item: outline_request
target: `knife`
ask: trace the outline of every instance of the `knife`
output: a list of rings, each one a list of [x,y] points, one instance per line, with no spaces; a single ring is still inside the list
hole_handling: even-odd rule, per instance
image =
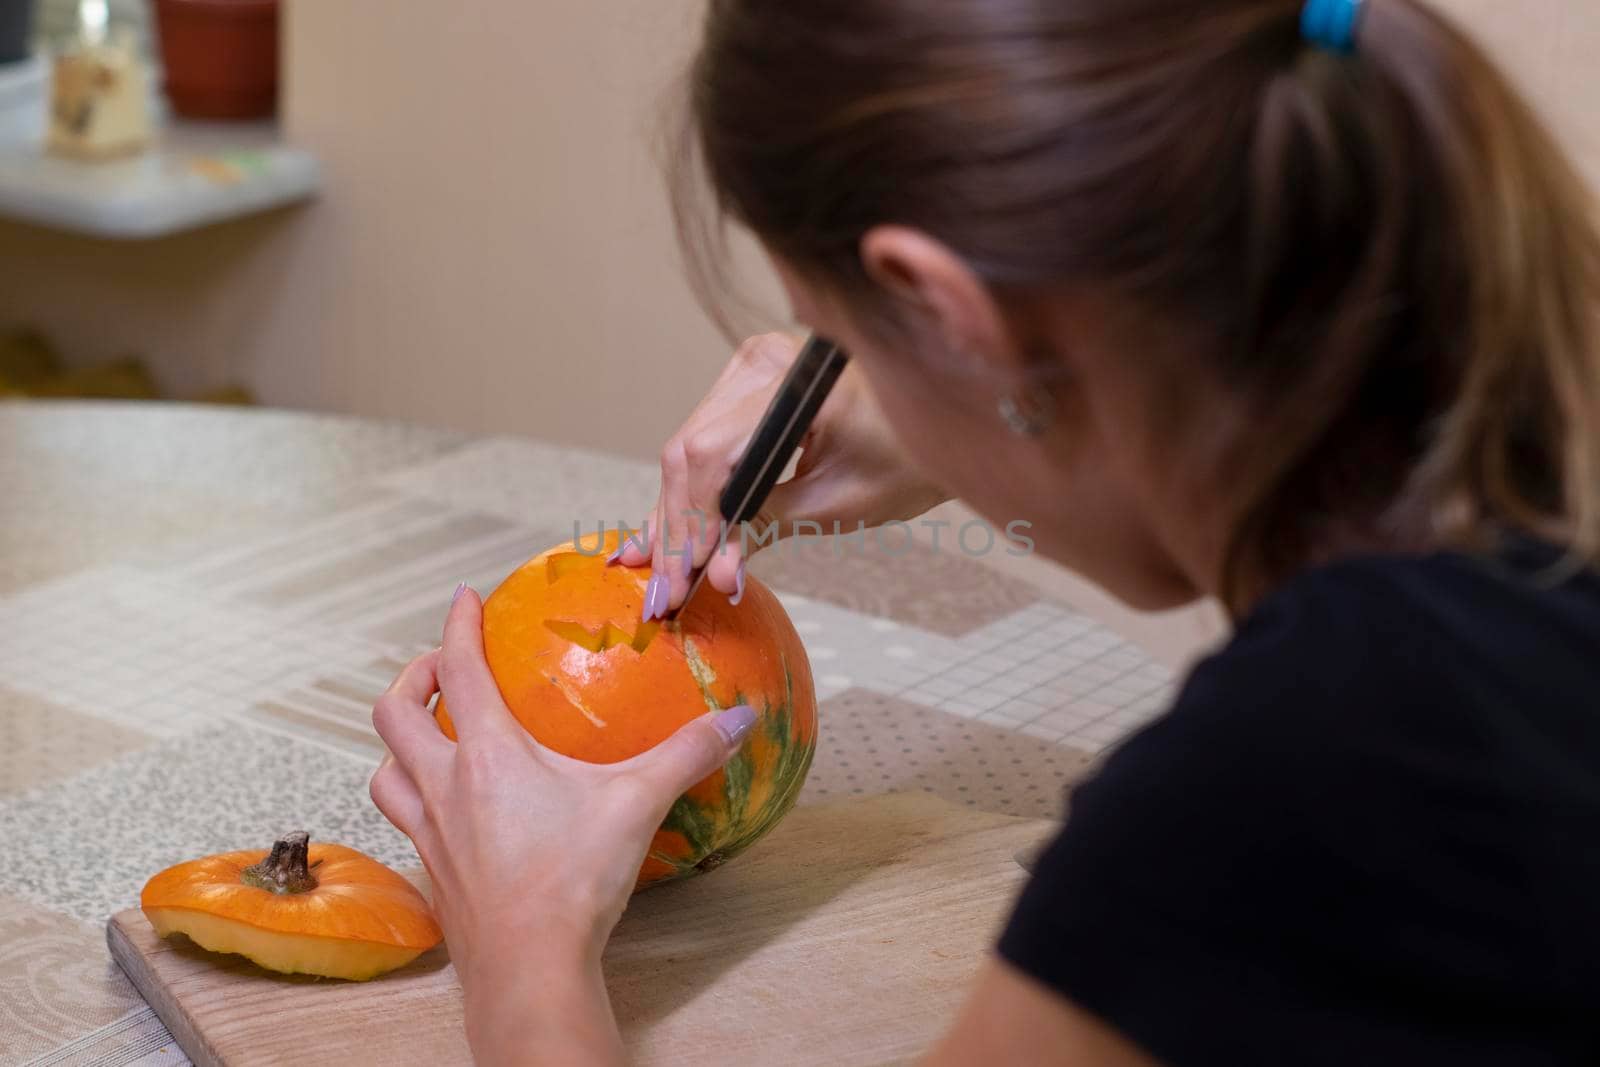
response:
[[[845,353],[832,343],[813,334],[804,345],[745,448],[718,502],[722,520],[717,547],[708,561],[724,548],[730,532],[755,518],[808,431],[817,414],[849,360]],[[689,590],[679,607],[663,617],[669,621],[677,618],[705,581],[706,566],[693,570]]]

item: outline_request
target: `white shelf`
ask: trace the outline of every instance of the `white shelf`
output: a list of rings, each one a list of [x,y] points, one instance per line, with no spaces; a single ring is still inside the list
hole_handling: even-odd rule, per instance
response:
[[[311,154],[283,143],[274,124],[176,122],[163,129],[158,145],[139,158],[105,163],[85,163],[48,156],[38,144],[0,146],[0,217],[113,240],[154,238],[272,209],[312,197],[320,185],[320,167]]]

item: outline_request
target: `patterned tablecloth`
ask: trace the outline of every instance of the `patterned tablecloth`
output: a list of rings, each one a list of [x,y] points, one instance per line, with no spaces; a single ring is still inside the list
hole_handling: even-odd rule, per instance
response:
[[[417,863],[409,844],[371,806],[365,784],[382,751],[368,721],[371,703],[403,661],[434,643],[451,590],[462,579],[487,592],[520,561],[582,528],[639,516],[655,497],[651,466],[514,438],[477,438],[401,425],[307,415],[156,406],[0,404],[0,842],[0,1064],[183,1064],[185,1058],[106,953],[102,926],[156,870],[184,858],[263,842],[291,824],[365,850],[396,866]],[[920,788],[987,810],[1039,816],[1059,813],[1063,789],[1104,747],[1161,709],[1171,690],[1170,672],[1104,628],[964,552],[896,539],[842,546],[824,541],[769,551],[752,566],[778,591],[807,643],[823,704],[820,749],[801,801]]]

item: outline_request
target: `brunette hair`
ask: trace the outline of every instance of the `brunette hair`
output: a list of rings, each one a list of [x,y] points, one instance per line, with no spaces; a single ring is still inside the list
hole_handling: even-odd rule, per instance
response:
[[[1016,295],[1075,280],[1107,288],[1147,313],[1193,329],[1202,355],[1258,412],[1230,460],[1254,489],[1227,554],[1228,588],[1247,574],[1277,576],[1328,550],[1350,529],[1421,547],[1479,544],[1484,533],[1511,528],[1554,536],[1582,563],[1600,560],[1600,244],[1585,183],[1508,80],[1468,37],[1418,0],[1367,0],[1354,55],[1321,50],[1301,37],[1299,0],[710,0],[702,48],[691,71],[688,134],[674,184],[680,234],[703,295],[719,287],[715,249],[723,217],[747,224],[770,250],[873,323],[892,318],[893,301],[864,274],[858,244],[871,226],[893,222],[925,231],[955,250],[996,293]],[[695,184],[702,169],[718,210],[700,212]]]

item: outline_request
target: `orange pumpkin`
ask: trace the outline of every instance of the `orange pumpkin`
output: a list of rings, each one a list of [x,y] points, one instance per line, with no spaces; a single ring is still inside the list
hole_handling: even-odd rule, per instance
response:
[[[270,853],[262,850],[230,852],[181,863],[157,874],[143,887],[141,909],[161,937],[181,933],[209,951],[240,954],[269,970],[363,981],[399,967],[440,942],[442,934],[420,892],[400,874],[360,852],[338,844],[310,843],[305,832],[295,832],[276,842]]]
[[[760,716],[741,749],[725,766],[678,799],[653,841],[639,876],[640,887],[712,869],[760,839],[792,807],[811,762],[816,740],[816,703],[809,663],[798,634],[775,595],[754,577],[748,577],[739,606],[712,588],[702,589],[673,623],[640,623],[649,569],[608,566],[605,561],[620,542],[614,531],[554,547],[521,566],[485,600],[483,629],[486,657],[512,715],[541,743],[568,756],[596,763],[618,762],[644,752],[705,712],[748,703]],[[455,736],[443,700],[435,713],[445,733]]]

